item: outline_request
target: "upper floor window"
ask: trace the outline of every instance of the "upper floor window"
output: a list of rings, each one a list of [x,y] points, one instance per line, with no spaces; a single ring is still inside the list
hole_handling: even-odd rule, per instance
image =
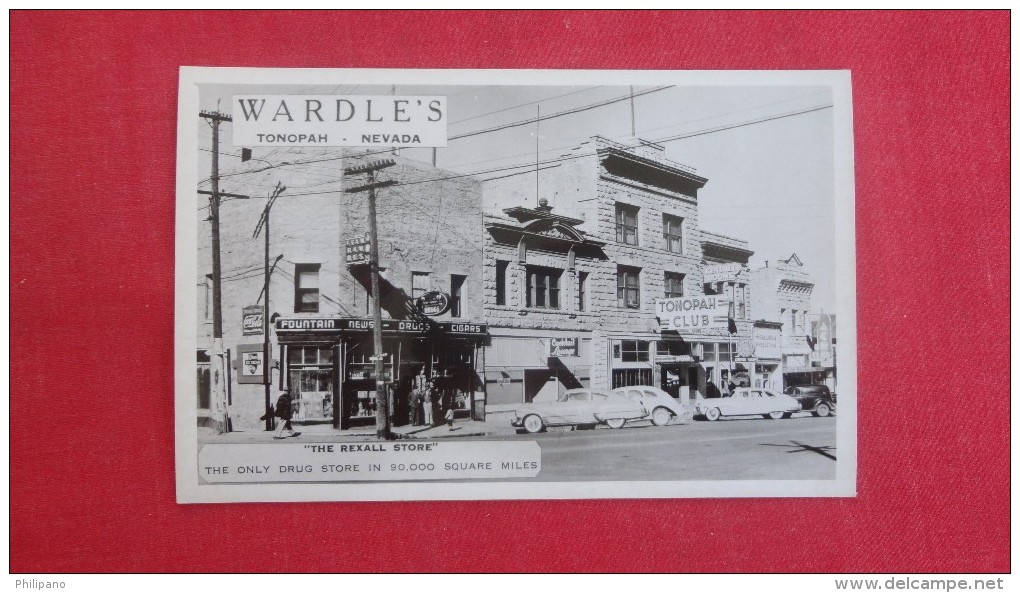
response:
[[[587,284],[588,272],[578,272],[578,291],[577,295],[578,297],[577,310],[582,312],[586,310],[587,302]]]
[[[640,307],[640,269],[623,266],[618,266],[617,286],[618,306],[622,308],[632,308],[636,309]]]
[[[562,271],[557,269],[534,266],[527,266],[527,296],[526,307],[560,309],[559,288],[559,282]]]
[[[683,296],[683,285],[684,275],[679,273],[665,272],[664,283],[664,294],[665,298],[677,298]]]
[[[463,289],[467,276],[451,274],[450,303],[450,312],[452,317],[462,317],[462,305]]]
[[[295,303],[294,308],[295,312],[319,312],[319,278],[320,264],[296,264],[294,276],[295,280]]]
[[[622,204],[616,204],[616,242],[632,245],[638,245],[638,208]]]
[[[670,252],[679,253],[683,253],[683,244],[682,227],[684,218],[663,214],[663,234],[665,249]]]
[[[507,271],[509,263],[508,261],[498,260],[496,262],[496,305],[506,305],[506,283]]]
[[[626,362],[648,362],[650,358],[650,342],[646,341],[635,341],[625,340],[614,344],[613,350],[614,358]]]
[[[421,297],[430,290],[430,276],[428,272],[412,272],[412,299],[417,299]]]
[[[745,285],[737,285],[735,290],[734,299],[736,303],[736,319],[743,319],[747,318],[747,301],[746,297],[747,293]]]

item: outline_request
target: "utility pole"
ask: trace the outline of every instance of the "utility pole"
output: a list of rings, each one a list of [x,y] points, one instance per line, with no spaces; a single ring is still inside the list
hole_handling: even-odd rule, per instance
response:
[[[253,234],[253,238],[257,238],[263,227],[265,231],[264,249],[263,328],[264,337],[263,352],[263,370],[265,391],[266,431],[273,431],[273,415],[270,411],[272,403],[271,398],[271,387],[272,383],[270,337],[269,323],[270,315],[269,309],[270,267],[269,258],[270,236],[270,211],[279,195],[287,188],[278,182],[276,187],[272,191],[259,221]]]
[[[219,229],[219,208],[221,195],[219,191],[219,127],[221,122],[232,121],[231,116],[218,112],[201,111],[200,117],[209,121],[212,128],[212,160],[211,177],[212,191],[210,199],[210,205],[212,232],[213,326],[213,340],[211,358],[216,364],[213,374],[211,386],[215,412],[220,415],[220,432],[227,432],[229,425],[229,420],[226,402],[226,394],[224,382],[225,372],[222,319],[220,242]]]
[[[370,238],[370,256],[371,288],[373,304],[373,330],[374,345],[373,356],[376,384],[376,433],[378,438],[388,440],[393,438],[390,427],[388,403],[388,395],[386,391],[386,382],[383,377],[384,366],[383,361],[382,323],[379,282],[379,256],[375,189],[396,184],[396,181],[376,181],[376,171],[396,164],[392,159],[374,161],[344,170],[345,175],[369,174],[366,184],[345,189],[346,193],[368,192],[368,211]]]

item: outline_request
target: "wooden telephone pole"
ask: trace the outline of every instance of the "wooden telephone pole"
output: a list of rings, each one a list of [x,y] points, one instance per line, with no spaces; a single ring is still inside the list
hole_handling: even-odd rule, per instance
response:
[[[369,174],[366,184],[345,189],[346,193],[368,192],[368,211],[370,238],[370,257],[371,287],[373,306],[374,345],[373,356],[376,385],[376,433],[378,438],[388,440],[393,438],[390,425],[388,399],[384,376],[384,360],[382,336],[382,322],[379,281],[379,256],[375,189],[396,184],[396,181],[376,181],[376,171],[395,165],[393,160],[386,159],[371,162],[344,170],[345,175]]]
[[[212,272],[213,288],[212,292],[213,304],[213,340],[210,358],[215,366],[211,375],[212,382],[211,387],[214,410],[219,416],[219,432],[226,432],[229,428],[229,421],[224,380],[226,367],[224,358],[222,318],[220,242],[219,215],[220,198],[223,194],[219,193],[219,127],[222,122],[232,122],[231,116],[222,113],[201,111],[199,116],[209,121],[212,131],[212,149],[210,210],[212,231]]]

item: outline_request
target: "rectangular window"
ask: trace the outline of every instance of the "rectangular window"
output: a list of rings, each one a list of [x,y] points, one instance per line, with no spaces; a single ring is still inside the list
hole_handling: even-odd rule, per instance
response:
[[[496,305],[506,305],[506,289],[507,271],[509,262],[507,261],[496,260]]]
[[[319,278],[320,264],[296,264],[294,276],[295,280],[295,312],[319,312]]]
[[[665,298],[677,298],[683,296],[683,285],[684,275],[679,273],[665,272],[664,283],[664,294]]]
[[[636,309],[640,307],[640,269],[622,266],[618,266],[618,273],[617,291],[618,301],[618,306],[622,308],[632,308]]]
[[[462,317],[462,303],[463,287],[467,278],[466,276],[453,274],[451,277],[450,302],[450,312],[452,317]]]
[[[652,380],[652,373],[651,369],[614,369],[612,379],[612,389],[638,385],[653,385]]]
[[[638,225],[637,218],[639,209],[635,207],[629,206],[622,204],[616,204],[616,238],[617,242],[631,245],[638,245]]]
[[[412,299],[418,299],[430,290],[430,278],[428,272],[412,272]]]
[[[735,298],[737,304],[736,309],[736,319],[745,319],[747,315],[746,307],[745,288],[742,284],[736,287]]]
[[[527,307],[556,309],[560,309],[559,298],[559,281],[562,271],[557,269],[534,266],[527,266]]]
[[[647,341],[622,340],[619,345],[620,360],[623,362],[649,362],[650,345],[651,343]],[[617,351],[614,347],[614,355]]]
[[[586,310],[587,287],[586,286],[588,276],[588,272],[578,272],[578,311],[582,312]]]
[[[666,250],[675,253],[683,253],[683,241],[682,230],[683,218],[663,214],[663,237]]]

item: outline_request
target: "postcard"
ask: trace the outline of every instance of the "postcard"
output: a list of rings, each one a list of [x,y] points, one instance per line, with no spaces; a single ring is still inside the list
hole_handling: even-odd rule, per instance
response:
[[[856,336],[853,141],[849,71],[629,71],[260,69],[184,67],[180,71],[176,249],[175,424],[178,502],[748,497],[844,497],[856,494]]]

